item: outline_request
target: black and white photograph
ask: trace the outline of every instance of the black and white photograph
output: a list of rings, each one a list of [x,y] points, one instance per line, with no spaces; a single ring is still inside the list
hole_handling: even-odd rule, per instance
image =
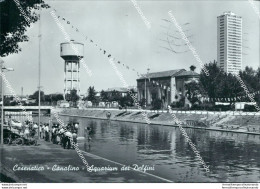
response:
[[[76,188],[97,187],[93,183],[113,183],[112,187],[116,187],[117,183],[137,183],[149,188],[151,183],[161,183],[158,186],[179,188],[258,189],[260,180],[260,1],[254,0],[106,0],[0,0],[0,106],[1,110],[0,139],[0,184],[2,189],[59,188]],[[135,187],[135,185],[119,185],[119,187]]]

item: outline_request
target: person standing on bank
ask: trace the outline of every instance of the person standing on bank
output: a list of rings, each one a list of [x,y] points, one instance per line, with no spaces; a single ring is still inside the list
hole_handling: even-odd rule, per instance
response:
[[[46,124],[45,129],[45,141],[49,141],[49,128],[48,124]]]
[[[38,126],[36,122],[33,126],[33,130],[35,131],[34,137],[35,141],[35,146],[36,146],[39,138],[38,127]]]

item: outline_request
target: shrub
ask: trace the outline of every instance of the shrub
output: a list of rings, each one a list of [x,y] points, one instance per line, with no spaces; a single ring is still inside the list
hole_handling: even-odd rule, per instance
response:
[[[256,112],[257,110],[254,105],[251,105],[245,104],[244,109],[243,111],[252,112]]]
[[[156,99],[152,101],[152,110],[158,110],[162,108],[162,100],[160,99]]]
[[[176,107],[179,108],[184,107],[185,103],[185,97],[182,96],[180,100],[178,102],[177,100]]]
[[[171,108],[176,108],[177,106],[176,107],[176,102],[173,102],[170,104]]]

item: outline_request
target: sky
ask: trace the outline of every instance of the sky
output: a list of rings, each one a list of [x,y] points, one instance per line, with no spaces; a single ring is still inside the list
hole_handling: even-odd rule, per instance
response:
[[[15,71],[6,73],[7,78],[17,94],[21,94],[21,90],[23,86],[23,94],[29,95],[36,91],[38,86],[39,40],[38,35],[41,34],[40,52],[41,68],[41,84],[43,91],[47,94],[59,92],[63,94],[64,80],[64,62],[60,55],[60,43],[66,42],[65,37],[50,13],[53,9],[57,10],[56,14],[70,21],[71,25],[67,25],[64,21],[60,20],[64,28],[71,38],[84,44],[84,61],[93,73],[90,77],[82,66],[80,70],[81,84],[81,94],[86,93],[89,86],[94,86],[97,91],[114,87],[123,87],[123,84],[109,63],[108,54],[104,55],[98,48],[85,39],[85,35],[101,48],[104,49],[122,64],[116,64],[128,85],[136,86],[137,73],[122,67],[123,63],[136,70],[140,73],[146,73],[148,68],[153,72],[177,69],[184,69],[188,70],[191,65],[197,66],[196,72],[200,72],[200,66],[183,40],[175,39],[173,43],[178,45],[171,45],[166,41],[168,36],[180,37],[176,27],[163,19],[171,20],[167,12],[171,10],[177,21],[181,25],[184,32],[189,39],[204,64],[217,59],[217,17],[227,11],[231,11],[243,18],[243,57],[243,67],[250,66],[256,69],[260,65],[259,57],[260,51],[259,46],[260,42],[259,35],[260,21],[258,16],[247,0],[235,1],[170,1],[136,1],[146,19],[151,23],[151,29],[148,28],[132,2],[125,0],[110,1],[86,0],[76,1],[72,0],[60,1],[44,1],[52,7],[41,11],[41,21],[30,26],[26,33],[29,37],[29,42],[20,43],[21,52],[4,57],[6,67],[12,67]],[[177,53],[173,53],[163,47],[174,49]],[[72,29],[71,24],[78,28],[79,32]],[[260,2],[254,2],[259,8]]]

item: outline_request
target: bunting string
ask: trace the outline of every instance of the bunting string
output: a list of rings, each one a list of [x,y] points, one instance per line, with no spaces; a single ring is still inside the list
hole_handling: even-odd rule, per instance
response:
[[[148,79],[147,74],[142,75],[136,70],[135,69],[119,60],[117,60],[116,63],[122,66],[127,70],[135,72],[136,74],[139,78],[142,76],[142,78],[149,82],[152,86],[156,87],[155,86],[160,88],[164,90],[161,91],[166,91],[171,92],[171,87],[167,85],[165,85],[159,82],[158,80],[149,78]],[[211,98],[205,95],[197,95],[198,99],[202,102],[208,101],[209,102],[229,102],[242,101],[249,100],[248,96],[246,95],[233,97],[227,98],[225,97]],[[91,39],[90,38],[89,36],[86,36],[80,32],[78,28],[72,25],[72,22],[61,16],[57,14],[57,10],[55,9],[53,9],[57,15],[58,18],[66,24],[71,26],[74,30],[82,36],[83,36],[85,40],[99,49],[103,54],[104,55],[108,54],[107,56],[108,58],[112,58],[112,55],[107,53],[108,51],[104,49],[101,47]],[[179,96],[177,89],[174,87],[172,87],[175,92],[176,95]],[[256,91],[258,92],[251,93],[251,95],[256,96],[254,95],[260,94],[260,91]],[[112,59],[116,60],[115,58]]]

